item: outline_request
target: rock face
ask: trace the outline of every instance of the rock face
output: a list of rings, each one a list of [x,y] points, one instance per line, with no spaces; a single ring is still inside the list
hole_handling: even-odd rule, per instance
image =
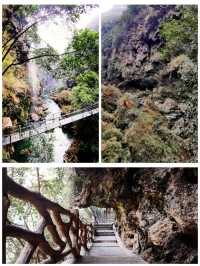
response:
[[[121,237],[126,246],[134,252],[141,255],[148,263],[197,263],[197,169],[180,169],[176,168],[172,169],[136,169],[132,168],[126,169],[118,169],[114,168],[110,169],[92,169],[80,168],[76,170],[78,174],[83,180],[80,196],[76,198],[76,204],[82,207],[95,206],[102,207],[113,208],[116,214],[116,226]]]
[[[134,9],[134,7],[119,20],[113,22],[103,21],[102,32],[102,79],[103,83],[102,90],[103,123],[102,125],[103,135],[102,146],[104,162],[139,162],[143,161],[148,162],[164,162],[197,161],[197,64],[184,53],[170,58],[167,61],[162,58],[161,50],[164,44],[164,41],[160,34],[160,27],[163,22],[174,19],[178,24],[181,16],[180,10],[175,6],[168,5],[150,6],[146,5]],[[123,104],[125,97],[129,101],[134,101],[135,105],[130,108]],[[108,134],[111,128],[120,133],[122,137],[115,137],[114,134]],[[132,19],[125,18],[129,14]],[[193,84],[190,83],[192,79]]]
[[[115,43],[115,47],[104,47],[103,52],[103,64],[104,68],[103,75],[104,80],[116,83],[121,80],[127,82],[122,83],[123,87],[136,87],[144,89],[152,89],[158,83],[157,78],[157,73],[162,64],[158,49],[162,44],[162,40],[159,34],[159,24],[166,18],[176,14],[175,6],[143,6],[142,11],[132,15],[136,17],[135,18],[130,25],[126,27],[119,37],[118,37],[121,41]],[[104,26],[103,24],[102,34],[104,34]],[[115,71],[112,71],[114,67]]]

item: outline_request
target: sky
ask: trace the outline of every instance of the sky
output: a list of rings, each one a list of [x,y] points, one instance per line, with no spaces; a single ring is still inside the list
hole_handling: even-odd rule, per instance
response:
[[[89,11],[89,12],[85,14],[81,14],[78,22],[73,24],[74,23],[66,23],[66,20],[63,18],[58,16],[53,19],[47,21],[42,24],[38,25],[38,33],[40,37],[43,41],[47,43],[55,49],[59,53],[63,53],[65,49],[69,44],[73,36],[73,31],[77,29],[77,30],[85,28],[96,18],[98,18],[99,14],[99,8],[94,8]]]

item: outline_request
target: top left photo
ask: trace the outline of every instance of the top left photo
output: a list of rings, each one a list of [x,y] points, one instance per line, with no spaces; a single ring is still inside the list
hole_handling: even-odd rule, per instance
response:
[[[98,162],[99,158],[99,24],[99,7],[95,5],[3,5],[2,16],[2,77],[3,81],[2,98],[2,125],[3,129],[2,136],[3,153],[2,157],[4,162],[54,163],[89,162]]]

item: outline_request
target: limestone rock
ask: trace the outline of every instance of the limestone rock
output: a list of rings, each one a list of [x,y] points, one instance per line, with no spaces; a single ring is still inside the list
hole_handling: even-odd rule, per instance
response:
[[[116,225],[119,234],[125,245],[135,253],[140,254],[144,259],[150,263],[197,263],[197,213],[198,209],[197,190],[197,169],[191,168],[172,168],[148,169],[132,168],[126,169],[118,168],[88,169],[78,168],[76,173],[81,177],[87,176],[87,180],[83,185],[80,195],[75,200],[77,206],[81,207],[94,206],[113,208],[116,213]]]
[[[169,236],[173,233],[173,225],[169,218],[165,218],[164,220],[161,220],[152,225],[149,229],[148,234],[149,240],[156,246],[164,246],[165,244],[168,240]]]
[[[40,118],[38,114],[34,113],[31,113],[31,119],[34,121],[39,121]]]

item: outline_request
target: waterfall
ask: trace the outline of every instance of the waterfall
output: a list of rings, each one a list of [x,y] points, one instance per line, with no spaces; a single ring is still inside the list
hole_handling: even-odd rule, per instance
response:
[[[40,81],[38,75],[39,70],[38,72],[38,67],[36,63],[34,62],[29,62],[28,65],[28,80],[31,90],[31,95],[34,100],[39,94],[41,89],[41,87]]]

